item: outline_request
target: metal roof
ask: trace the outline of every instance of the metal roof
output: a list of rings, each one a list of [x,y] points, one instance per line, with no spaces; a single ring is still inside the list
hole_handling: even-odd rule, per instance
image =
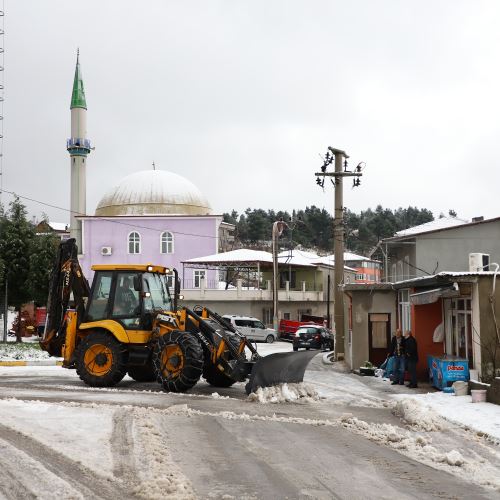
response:
[[[82,108],[87,109],[83,80],[79,62],[79,56],[77,52],[77,60],[75,70],[71,101],[70,109],[77,108]]]
[[[123,178],[102,197],[95,211],[95,216],[138,215],[211,215],[211,208],[207,200],[198,188],[189,180],[177,174],[167,171],[150,169],[137,172]]]

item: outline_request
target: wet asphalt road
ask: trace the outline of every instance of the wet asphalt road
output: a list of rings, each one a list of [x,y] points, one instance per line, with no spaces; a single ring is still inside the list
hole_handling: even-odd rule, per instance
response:
[[[169,410],[156,416],[162,440],[184,475],[190,480],[198,498],[299,499],[314,498],[369,499],[388,498],[409,499],[440,498],[453,499],[500,498],[497,492],[479,487],[446,472],[434,469],[338,425],[322,425],[326,421],[333,421],[347,412],[367,422],[386,422],[400,427],[402,422],[385,407],[370,407],[324,401],[301,404],[282,404],[264,405],[246,401],[243,384],[216,391],[227,399],[211,397],[214,388],[201,381],[189,395],[165,394],[154,384],[142,384],[126,379],[115,390],[88,390],[73,373],[41,369],[2,371],[0,377],[0,397],[51,402],[93,403],[116,406],[111,446],[114,455],[120,456],[114,478],[102,480],[86,469],[76,460],[69,460],[53,450],[0,424],[0,443],[6,443],[0,461],[0,498],[32,498],[11,469],[1,467],[7,460],[8,450],[20,451],[66,478],[86,498],[131,498],[135,495],[127,477],[133,477],[135,467],[140,467],[126,451],[135,444],[126,430],[132,423],[124,423],[122,405]],[[310,364],[309,373],[327,370],[318,357]],[[186,408],[197,411],[187,416]]]

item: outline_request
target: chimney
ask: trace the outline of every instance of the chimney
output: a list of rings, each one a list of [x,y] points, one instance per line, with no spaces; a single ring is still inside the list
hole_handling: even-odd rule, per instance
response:
[[[478,222],[480,222],[484,220],[484,216],[476,216],[478,217],[473,217],[472,220],[473,223]]]

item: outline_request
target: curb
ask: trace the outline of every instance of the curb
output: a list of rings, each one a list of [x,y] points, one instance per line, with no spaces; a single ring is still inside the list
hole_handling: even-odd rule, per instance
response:
[[[58,360],[53,360],[47,359],[49,360],[8,360],[0,361],[0,367],[8,367],[29,366],[62,366],[63,362]]]
[[[322,359],[323,364],[332,365],[334,364],[334,360],[332,360],[332,357],[335,355],[331,352],[327,352],[323,354]]]

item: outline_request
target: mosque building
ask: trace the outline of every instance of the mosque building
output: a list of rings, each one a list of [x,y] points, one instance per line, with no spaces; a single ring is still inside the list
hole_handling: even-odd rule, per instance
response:
[[[127,176],[106,192],[98,204],[94,215],[78,215],[86,213],[85,197],[86,159],[92,149],[86,132],[86,118],[87,106],[79,60],[77,56],[71,103],[71,138],[66,142],[71,161],[71,210],[70,233],[77,241],[81,266],[86,277],[91,279],[91,266],[97,264],[125,264],[150,263],[177,268],[182,275],[182,262],[197,257],[213,254],[225,249],[219,244],[226,239],[229,225],[223,222],[222,215],[213,214],[209,203],[204,195],[191,181],[175,173],[156,169],[142,170]],[[189,276],[181,276],[184,288],[198,288],[202,277],[209,281],[212,271],[189,269]]]

